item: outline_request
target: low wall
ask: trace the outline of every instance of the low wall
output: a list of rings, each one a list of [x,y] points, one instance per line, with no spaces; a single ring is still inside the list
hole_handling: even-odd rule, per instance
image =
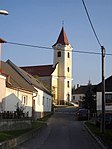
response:
[[[15,130],[23,129],[30,128],[32,127],[31,123],[31,119],[1,119],[0,122],[0,131],[4,131]]]
[[[11,149],[24,142],[33,137],[37,135],[39,135],[39,132],[40,134],[42,129],[43,131],[44,127],[45,129],[47,125],[45,124],[39,128],[35,129],[24,134],[16,138],[3,142],[0,143],[0,149]]]
[[[35,117],[34,115],[35,119],[36,120],[40,118],[42,118],[52,113],[50,112],[35,112]]]

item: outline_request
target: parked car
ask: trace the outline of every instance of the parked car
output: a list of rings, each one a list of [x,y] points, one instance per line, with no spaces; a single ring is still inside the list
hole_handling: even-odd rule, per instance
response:
[[[70,101],[69,106],[73,106],[77,108],[79,107],[79,104],[77,102],[73,103],[75,102],[71,102]]]
[[[105,127],[108,127],[106,128],[111,127],[112,129],[112,113],[105,113]],[[96,125],[99,126],[100,126],[102,119],[102,114],[99,114],[96,119]]]
[[[89,110],[87,109],[82,108],[78,110],[77,113],[77,119],[80,120],[88,120],[89,116]]]

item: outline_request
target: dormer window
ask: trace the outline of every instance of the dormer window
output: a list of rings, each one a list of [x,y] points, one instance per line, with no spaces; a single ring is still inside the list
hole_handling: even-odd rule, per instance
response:
[[[60,50],[57,54],[57,57],[61,57],[61,52]]]

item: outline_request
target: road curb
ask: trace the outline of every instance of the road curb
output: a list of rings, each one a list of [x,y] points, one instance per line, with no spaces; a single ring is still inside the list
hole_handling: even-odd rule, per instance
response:
[[[0,149],[9,149],[13,148],[22,143],[37,135],[39,134],[41,130],[45,128],[47,125],[48,124],[44,124],[44,125],[36,129],[34,129],[16,138],[10,139],[12,140],[5,141],[0,143]]]
[[[108,149],[108,147],[107,147],[103,144],[99,138],[97,138],[87,126],[84,121],[83,123],[84,125],[87,130],[90,134],[100,146],[102,149]]]

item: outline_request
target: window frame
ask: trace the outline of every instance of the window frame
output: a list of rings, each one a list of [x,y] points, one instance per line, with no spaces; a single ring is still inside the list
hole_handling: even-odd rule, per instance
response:
[[[58,51],[57,53],[57,57],[61,57],[61,51]]]
[[[70,81],[67,81],[67,86],[69,89],[70,85]]]
[[[111,105],[112,107],[112,93],[105,93],[105,103],[107,106]],[[110,96],[110,97],[109,98],[109,96]]]
[[[68,51],[67,56],[69,59],[70,57],[70,53]]]
[[[22,103],[23,105],[27,105],[28,103],[28,96],[26,95],[22,95]]]

